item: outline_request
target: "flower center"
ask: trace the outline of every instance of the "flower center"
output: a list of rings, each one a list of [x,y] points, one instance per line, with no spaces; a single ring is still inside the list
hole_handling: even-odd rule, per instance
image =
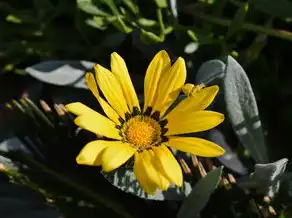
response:
[[[126,140],[134,146],[139,149],[144,149],[149,148],[153,145],[154,145],[160,141],[161,128],[158,122],[151,118],[147,116],[143,116],[139,115],[129,119],[125,124],[124,129],[124,135]]]

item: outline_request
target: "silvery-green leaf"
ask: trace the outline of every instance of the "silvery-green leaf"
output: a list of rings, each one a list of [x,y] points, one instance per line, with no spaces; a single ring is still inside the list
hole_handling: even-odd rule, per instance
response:
[[[257,105],[255,97],[249,80],[245,72],[238,62],[232,57],[228,55],[226,66],[224,82],[224,92],[226,105],[228,116],[233,127],[239,139],[242,144],[251,154],[251,155],[257,163],[264,163],[268,162],[267,149],[264,140],[264,136],[262,128]]]
[[[66,60],[62,61],[54,60],[49,61],[44,61],[32,66],[26,68],[25,71],[31,76],[43,82],[55,85],[62,86],[73,86],[79,88],[83,88],[87,89],[84,78],[84,73],[93,69],[94,63],[86,61],[76,61]]]
[[[222,170],[223,172],[223,167],[220,167],[210,172],[204,177],[195,184],[191,192],[187,198],[184,201],[177,215],[177,218],[196,218],[200,216],[200,213],[207,203],[211,195],[217,187],[221,178]]]
[[[23,152],[27,154],[31,154],[30,150],[16,137],[13,137],[0,142],[0,151],[3,152],[7,153],[11,151],[19,151]],[[15,164],[9,159],[0,155],[0,162],[9,168],[14,169],[16,170],[17,168]]]
[[[261,193],[266,194],[270,197],[272,197],[279,191],[280,185],[280,180],[286,168],[287,162],[288,164],[288,160],[286,157],[275,162],[266,164],[256,164],[254,173],[251,174],[250,177],[244,177],[237,180],[238,185],[245,188],[253,188],[257,189],[257,191]]]
[[[200,83],[207,84],[215,80],[215,79],[219,79],[224,77],[225,65],[222,61],[218,60],[211,60],[206,62],[201,65],[196,76],[196,84],[202,84]]]
[[[181,200],[185,198],[191,191],[191,187],[190,183],[184,181],[184,185],[180,188],[179,188],[175,186],[170,187],[169,189],[165,191],[157,190],[155,194],[150,195],[144,192],[141,188],[138,182],[132,169],[126,168],[122,167],[124,168],[119,168],[118,170],[109,173],[101,172],[104,177],[113,185],[122,190],[128,193],[132,194],[141,198],[143,198],[151,200],[160,200],[158,201],[167,200]]]
[[[209,131],[208,135],[208,139],[213,142],[217,144],[222,147],[226,151],[225,154],[219,157],[218,158],[221,163],[222,163],[228,168],[239,174],[243,175],[248,173],[248,169],[244,166],[236,153],[232,151],[230,147],[226,141],[225,137],[220,131],[216,129],[213,129]]]

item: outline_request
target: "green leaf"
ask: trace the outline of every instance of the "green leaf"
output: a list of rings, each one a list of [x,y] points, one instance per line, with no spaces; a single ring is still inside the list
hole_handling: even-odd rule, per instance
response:
[[[235,15],[231,23],[228,28],[228,32],[226,34],[225,39],[227,40],[232,36],[239,30],[241,29],[241,27],[244,22],[246,15],[248,11],[249,7],[248,3],[246,3],[241,5],[235,14]]]
[[[157,6],[161,8],[167,8],[168,6],[167,0],[155,0]]]
[[[118,9],[116,5],[114,0],[101,0],[102,3],[106,5],[107,5],[114,15],[116,15],[116,16],[120,14]]]
[[[141,25],[147,27],[151,27],[157,25],[157,21],[156,20],[152,20],[144,18],[140,18],[136,20],[138,21],[137,22]]]
[[[109,16],[111,15],[107,13],[99,8],[95,5],[93,4],[92,0],[77,0],[77,4],[78,8],[79,8],[83,11],[89,14],[101,16]]]
[[[161,36],[157,36],[157,35],[151,32],[143,30],[144,29],[141,29],[140,34],[140,38],[144,43],[149,44],[154,44],[159,43],[164,41],[164,34],[161,38]]]
[[[190,194],[185,200],[182,205],[177,215],[177,218],[195,218],[199,217],[201,210],[204,208],[208,201],[211,195],[217,187],[220,181],[222,172],[224,167],[220,167],[210,172],[204,177],[196,183],[192,190]]]
[[[125,22],[120,18],[122,17],[116,16],[115,19],[114,19],[110,22],[121,32],[127,34],[132,32],[134,30],[131,27],[127,26]]]
[[[21,24],[22,22],[22,20],[16,16],[12,14],[10,14],[6,17],[6,21],[9,22],[17,24]]]
[[[292,2],[287,0],[254,0],[252,1],[251,1],[255,7],[256,8],[259,10],[264,12],[270,15],[284,19],[292,19]]]
[[[137,15],[139,14],[139,10],[138,5],[131,0],[123,0],[123,2],[133,14]]]
[[[249,80],[244,70],[236,60],[230,56],[228,56],[226,65],[224,83],[224,91],[227,113],[234,130],[243,146],[249,151],[251,155],[257,163],[264,163],[268,162],[267,149],[265,143],[265,139],[262,128],[257,105],[255,97]]]
[[[124,168],[119,168],[118,170],[109,173],[101,172],[104,177],[113,185],[121,190],[139,197],[151,200],[156,200],[160,201],[167,200],[176,200],[176,201],[184,199],[191,191],[191,187],[190,183],[186,182],[185,181],[183,187],[180,188],[175,186],[170,187],[169,189],[165,191],[157,190],[155,194],[150,195],[144,192],[141,188],[132,169],[123,167]]]
[[[107,25],[105,23],[105,19],[102,17],[94,16],[93,19],[87,19],[86,18],[85,23],[88,25],[94,28],[101,30],[105,30],[107,27]]]

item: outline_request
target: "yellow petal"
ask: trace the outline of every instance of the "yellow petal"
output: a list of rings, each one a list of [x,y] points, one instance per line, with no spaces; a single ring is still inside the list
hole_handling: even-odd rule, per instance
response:
[[[164,73],[170,69],[171,65],[171,61],[166,51],[162,50],[163,51],[158,52],[153,59],[149,65],[147,70],[146,73],[144,84],[144,111],[145,111],[147,107],[153,107],[157,94],[157,87],[161,77],[163,73]]]
[[[113,121],[117,124],[120,124],[119,120],[119,116],[115,110],[102,98],[100,97],[95,79],[93,74],[91,73],[86,73],[85,77],[87,84],[87,85],[98,101],[106,115]]]
[[[119,134],[119,130],[115,127],[115,123],[110,120],[102,115],[96,112],[88,114],[79,116],[74,120],[75,124],[81,127],[82,128],[97,134],[100,135],[115,139],[121,139],[121,137]]]
[[[75,102],[73,103],[68,104],[65,106],[66,110],[67,110],[72,113],[78,116],[80,115],[84,115],[93,114],[97,112],[95,111],[83,104],[79,102]]]
[[[100,166],[101,165],[100,156],[100,155],[105,148],[111,144],[107,141],[100,140],[96,140],[91,142],[90,142],[84,146],[78,155],[76,159],[76,162],[79,164],[83,165],[87,165]]]
[[[144,168],[144,172],[149,179],[153,182],[162,190],[166,190],[169,188],[170,182],[162,173],[161,169],[157,167],[156,161],[155,158],[156,158],[154,153],[153,150],[146,150],[141,153],[141,155],[143,160]]]
[[[140,109],[139,102],[133,85],[126,65],[123,59],[115,52],[111,54],[111,70],[112,72],[120,82],[125,98],[130,109],[131,111],[134,107],[138,107],[136,108]]]
[[[150,179],[145,172],[145,166],[141,153],[137,153],[139,152],[135,153],[134,172],[136,177],[139,182],[142,189],[148,194],[153,194],[156,190],[158,186]]]
[[[155,103],[153,107],[153,111],[159,111],[162,117],[164,113],[173,102],[175,101],[179,94],[181,90],[181,88],[184,84],[186,79],[186,69],[185,62],[183,58],[178,58],[176,62],[174,64],[169,71],[165,72],[160,79],[157,91],[157,97]]]
[[[89,72],[88,71],[85,75],[85,79],[88,87],[96,98],[98,100],[100,96],[98,90],[96,82],[93,74]]]
[[[117,113],[123,118],[125,118],[125,113],[130,112],[123,94],[122,88],[121,88],[120,84],[114,75],[108,70],[100,65],[95,65],[96,77],[97,83],[102,92],[107,100]]]
[[[206,109],[213,101],[215,97],[219,90],[219,86],[215,85],[203,89],[197,92],[193,95],[182,100],[171,112],[167,114],[166,119],[172,119],[179,116],[183,113],[185,113],[185,114]]]
[[[164,145],[161,145],[157,147],[153,147],[153,152],[154,150],[156,162],[158,167],[160,167],[163,172],[164,175],[173,183],[180,187],[181,186],[182,186],[183,181],[183,177],[182,170],[179,164],[173,155],[168,148]]]
[[[114,170],[119,167],[132,157],[136,151],[136,149],[132,147],[129,143],[125,143],[121,141],[116,141],[110,146],[109,146],[103,151],[101,159],[102,161],[102,165],[103,171],[108,172]]]
[[[187,113],[183,112],[179,113],[176,113],[176,116],[173,116],[167,117],[168,122],[166,126],[168,130],[165,135],[169,136],[172,135],[191,133],[209,130],[210,129],[215,127],[224,121],[224,115],[220,113],[211,111],[205,111],[207,110],[203,111],[199,111],[191,113]]]
[[[169,137],[168,145],[178,150],[200,156],[207,157],[215,157],[220,156],[224,154],[225,150],[216,144],[210,141],[201,138],[189,137]]]

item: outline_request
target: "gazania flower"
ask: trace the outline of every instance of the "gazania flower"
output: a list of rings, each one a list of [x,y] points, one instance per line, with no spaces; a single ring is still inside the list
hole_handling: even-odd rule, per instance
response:
[[[183,178],[182,169],[168,147],[201,156],[210,157],[223,155],[224,150],[216,144],[201,138],[180,136],[180,135],[208,130],[220,124],[224,119],[224,115],[216,112],[205,110],[212,102],[218,91],[218,86],[199,88],[182,101],[172,110],[166,114],[167,109],[174,103],[184,85],[186,78],[186,68],[184,59],[178,58],[171,67],[171,61],[166,51],[159,51],[151,62],[146,73],[144,85],[144,106],[141,108],[127,69],[125,62],[116,52],[111,55],[111,72],[100,65],[95,65],[95,75],[88,72],[85,76],[89,88],[98,101],[107,117],[104,116],[81,103],[77,102],[66,105],[67,110],[77,115],[75,124],[98,135],[104,136],[112,140],[97,140],[87,143],[76,158],[78,164],[97,166],[102,166],[104,172],[108,172],[116,169],[134,157],[134,173],[142,188],[148,193],[153,193],[158,188],[165,191],[171,183],[182,187]],[[103,92],[104,98],[98,92]],[[186,85],[187,90],[192,88]]]

